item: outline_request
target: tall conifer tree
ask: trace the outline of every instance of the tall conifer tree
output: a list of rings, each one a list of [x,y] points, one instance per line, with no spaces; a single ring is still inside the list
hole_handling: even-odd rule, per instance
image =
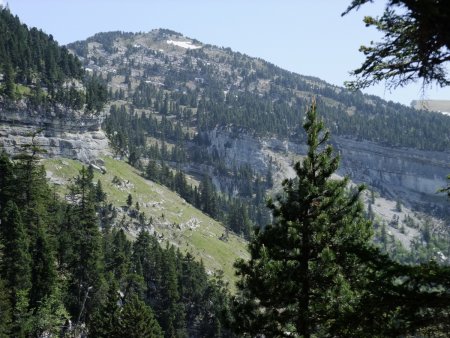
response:
[[[327,144],[329,136],[322,123],[317,116],[314,102],[306,115],[304,126],[307,134],[308,152],[302,163],[298,162],[295,166],[297,177],[283,181],[283,193],[277,197],[275,201],[268,201],[274,217],[274,223],[257,233],[250,245],[251,260],[247,262],[242,260],[236,264],[237,274],[241,277],[238,287],[240,291],[236,307],[237,315],[237,331],[252,336],[259,334],[270,336],[299,336],[307,338],[317,334],[325,334],[340,313],[344,313],[351,308],[358,291],[358,284],[363,274],[364,265],[360,264],[357,255],[352,253],[352,248],[366,245],[371,238],[370,223],[364,219],[363,209],[358,199],[361,187],[352,194],[347,190],[348,179],[336,180],[330,177],[338,169],[339,158],[332,155],[332,146]]]

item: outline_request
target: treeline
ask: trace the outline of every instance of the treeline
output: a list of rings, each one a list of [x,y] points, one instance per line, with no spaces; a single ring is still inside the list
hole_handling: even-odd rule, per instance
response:
[[[130,242],[122,229],[112,225],[117,223],[114,218],[114,208],[107,204],[107,197],[99,183],[94,183],[93,167],[83,168],[68,187],[68,194],[64,200],[60,199],[47,183],[44,168],[37,164],[36,155],[32,151],[12,161],[3,152],[0,157],[0,336],[24,337],[49,335],[57,336],[86,334],[91,337],[231,337],[229,329],[231,317],[227,287],[219,274],[209,278],[202,263],[168,245],[162,248],[156,239],[143,228],[134,242]]]
[[[36,106],[48,106],[56,103],[60,103],[68,107],[79,110],[83,108],[90,112],[100,111],[107,98],[106,85],[96,77],[87,76],[79,60],[64,47],[59,46],[52,36],[48,35],[34,27],[30,29],[24,24],[22,24],[17,16],[13,16],[7,7],[0,9],[0,61],[0,70],[3,75],[3,79],[0,83],[0,93],[12,101],[26,97],[29,104]]]

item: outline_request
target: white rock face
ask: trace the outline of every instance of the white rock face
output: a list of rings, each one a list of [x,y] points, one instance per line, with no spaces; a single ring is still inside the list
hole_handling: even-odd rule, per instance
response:
[[[400,197],[403,201],[424,206],[428,203],[436,204],[447,204],[446,197],[437,195],[436,190],[447,185],[446,178],[450,171],[450,152],[442,152],[422,151],[414,149],[393,148],[366,141],[358,141],[335,136],[332,141],[335,151],[341,154],[341,163],[338,175],[347,175],[356,183],[366,183],[378,189],[386,196],[392,198]],[[306,145],[269,138],[262,139],[248,134],[243,131],[237,132],[227,128],[217,128],[208,133],[210,144],[207,150],[211,153],[215,152],[223,159],[229,168],[247,163],[254,169],[264,176],[267,171],[270,160],[274,166],[273,173],[277,178],[294,177],[294,171],[290,168],[292,155],[301,156],[305,155],[307,150]]]
[[[60,108],[47,112],[30,110],[24,104],[11,107],[5,107],[5,105],[0,105],[0,147],[10,154],[16,154],[23,151],[23,146],[33,142],[32,135],[35,134],[34,140],[35,144],[42,148],[46,152],[42,156],[53,157],[58,156],[80,160],[86,163],[94,162],[100,156],[109,153],[108,144],[108,139],[100,127],[101,121],[101,117],[97,116],[89,116],[81,115],[77,112]]]
[[[421,201],[434,200],[438,197],[436,193],[438,189],[446,186],[446,178],[450,171],[450,152],[423,151],[406,148],[393,148],[366,141],[358,141],[335,137],[336,150],[342,153],[341,172],[347,174],[354,180],[367,183],[379,188],[391,197],[400,195],[405,200]]]

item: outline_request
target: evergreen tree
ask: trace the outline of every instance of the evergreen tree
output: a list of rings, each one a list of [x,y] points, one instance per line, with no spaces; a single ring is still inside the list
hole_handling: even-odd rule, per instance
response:
[[[98,205],[99,204],[106,201],[106,194],[104,191],[100,180],[98,180],[96,185],[95,192],[95,201]]]
[[[205,175],[202,180],[199,186],[200,202],[200,209],[212,217],[217,217],[217,195],[214,189],[213,182],[209,176]]]
[[[4,151],[0,155],[0,212],[6,205],[7,201],[11,200],[13,195],[16,190],[14,188],[15,184],[14,183],[14,167],[8,156]]]
[[[21,216],[16,204],[12,201],[8,201],[4,210],[2,210],[1,225],[1,229],[2,241],[4,245],[2,249],[1,274],[5,279],[6,289],[8,290],[9,300],[11,305],[13,322],[11,329],[11,336],[23,337],[30,329],[29,324],[28,299],[28,295],[31,284],[31,258],[29,252],[29,239],[23,225]]]
[[[237,331],[250,335],[283,336],[287,335],[300,336],[307,338],[316,335],[326,335],[335,319],[350,309],[358,295],[358,285],[364,276],[364,269],[352,248],[366,245],[371,238],[370,223],[364,219],[363,209],[358,199],[361,188],[352,196],[346,189],[349,180],[334,181],[331,177],[338,167],[339,159],[332,156],[332,147],[326,144],[329,133],[323,131],[323,123],[317,117],[314,102],[307,114],[304,126],[307,134],[308,152],[303,162],[295,165],[297,177],[283,181],[283,194],[278,196],[275,201],[268,201],[274,217],[274,223],[259,231],[250,245],[251,260],[247,262],[242,260],[236,263],[237,273],[241,277],[238,287],[240,291],[236,303]]]
[[[160,338],[164,337],[163,333],[160,326],[156,320],[151,308],[138,298],[136,296],[132,296],[130,300],[126,302],[120,315],[119,324],[117,329],[118,333],[117,337],[142,338]]]
[[[32,285],[30,292],[30,307],[35,308],[39,307],[39,306],[45,298],[50,296],[56,285],[56,274],[54,254],[49,242],[48,236],[41,225],[37,231],[37,236],[34,242],[32,250],[32,267],[31,271]]]
[[[144,299],[146,303],[151,305],[154,309],[156,307],[158,295],[157,288],[161,283],[161,249],[156,239],[150,235],[147,231],[141,230],[136,240],[133,244],[132,261],[132,265],[135,272],[143,277],[145,286],[145,294]]]
[[[0,338],[5,338],[9,337],[9,333],[11,328],[12,316],[12,309],[8,292],[8,290],[3,279],[0,279]]]
[[[4,245],[2,252],[1,268],[2,274],[6,279],[6,284],[10,292],[12,302],[14,305],[17,292],[21,290],[28,291],[31,286],[31,258],[29,252],[29,239],[23,225],[21,216],[17,206],[14,202],[9,201],[3,211],[1,221],[1,233]]]
[[[352,73],[359,77],[349,85],[353,88],[359,89],[368,87],[379,82],[385,82],[388,86],[401,87],[419,79],[423,80],[424,84],[435,82],[442,87],[450,85],[447,68],[450,52],[450,38],[448,32],[448,25],[450,10],[448,3],[437,0],[418,1],[414,0],[388,0],[383,15],[379,17],[365,16],[364,21],[367,27],[372,26],[382,33],[382,41],[361,47],[360,51],[364,53],[366,59],[362,65]],[[352,0],[350,5],[343,15],[354,9],[373,1],[367,0]]]
[[[15,88],[15,81],[14,72],[12,66],[10,62],[7,62],[4,66],[4,80],[5,82],[3,91],[6,96],[7,97],[12,100],[16,99]]]
[[[127,198],[126,203],[129,209],[131,207],[133,203],[133,199],[131,194],[129,194]]]
[[[41,301],[38,308],[34,312],[32,318],[30,319],[33,335],[36,337],[41,337],[46,335],[55,336],[61,333],[61,329],[65,322],[69,319],[69,315],[66,310],[63,303],[63,291],[57,286],[55,286],[50,294],[44,297]]]
[[[121,301],[119,295],[119,286],[111,275],[111,280],[105,300],[102,301],[100,306],[98,306],[93,314],[88,327],[90,336],[98,338],[117,338],[122,337],[117,334],[120,312],[119,305]]]
[[[98,220],[96,215],[95,190],[95,186],[93,183],[93,168],[88,166],[87,170],[84,166],[74,180],[74,184],[69,187],[70,191],[70,198],[73,203],[68,209],[68,224],[72,255],[71,259],[68,263],[71,274],[70,289],[71,287],[71,304],[70,309],[72,313],[80,321],[89,310],[91,306],[95,306],[95,296],[101,287],[102,277],[102,256],[100,232],[98,226]]]
[[[180,301],[180,294],[178,288],[178,277],[176,264],[177,264],[175,251],[173,247],[169,247],[162,256],[161,279],[160,292],[158,302],[158,307],[154,309],[157,313],[157,317],[165,333],[165,337],[169,338],[174,336],[181,337],[186,336],[185,331],[185,322],[183,305]]]
[[[122,229],[118,230],[113,229],[110,241],[106,242],[104,255],[105,267],[106,272],[111,272],[114,279],[120,283],[120,282],[124,281],[125,278],[130,269],[131,247],[131,243],[128,241],[124,232]]]

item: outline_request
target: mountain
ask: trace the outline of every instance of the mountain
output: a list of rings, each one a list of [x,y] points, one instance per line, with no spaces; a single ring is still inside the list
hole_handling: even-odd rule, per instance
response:
[[[69,192],[68,187],[83,165],[92,165],[104,174],[98,177],[117,212],[127,215],[122,209],[128,194],[133,194],[136,202],[140,203],[140,211],[136,215],[141,214],[152,220],[152,227],[147,228],[158,235],[159,242],[173,244],[203,261],[209,274],[222,269],[226,282],[234,281],[233,263],[237,258],[246,256],[244,241],[233,234],[226,235],[222,225],[188,204],[181,198],[164,187],[141,178],[131,167],[108,158],[111,154],[108,140],[101,126],[105,116],[103,108],[106,98],[106,87],[102,79],[83,68],[78,58],[54,41],[52,37],[35,28],[28,28],[6,8],[0,8],[0,27],[4,33],[0,37],[0,67],[3,80],[0,84],[0,151],[4,151],[14,158],[20,158],[24,156],[53,158],[44,162],[51,182],[61,188],[57,191],[65,197]],[[118,226],[126,226],[132,238],[136,238],[143,223],[126,216]],[[0,213],[4,206],[0,205]]]
[[[433,259],[446,264],[450,258],[448,224],[429,215],[445,216],[445,197],[433,194],[448,172],[448,118],[440,114],[419,111],[332,86],[316,78],[290,73],[261,60],[198,42],[166,29],[144,33],[102,32],[89,39],[62,48],[50,36],[23,24],[6,9],[0,8],[0,147],[0,313],[0,336],[123,336],[127,334],[172,337],[232,337],[233,314],[230,282],[234,282],[234,260],[249,257],[244,245],[254,235],[253,228],[273,221],[265,205],[267,197],[279,191],[280,180],[292,176],[292,164],[305,155],[305,135],[300,126],[305,110],[314,96],[334,136],[334,147],[343,154],[341,174],[348,173],[354,181],[366,181],[373,185],[364,196],[367,217],[373,220],[376,242],[398,261],[411,264]]]
[[[78,59],[56,43],[51,36],[23,24],[5,8],[0,7],[0,162],[0,337],[37,336],[55,337],[60,335],[102,337],[122,336],[126,335],[160,337],[229,337],[231,333],[230,293],[235,278],[232,264],[238,258],[247,258],[244,240],[224,229],[222,225],[196,209],[170,190],[146,179],[124,162],[111,159],[108,142],[101,126],[107,91],[102,79],[82,68]]]
[[[106,90],[97,78],[86,73],[77,57],[73,56],[65,47],[61,47],[52,37],[35,28],[29,28],[20,22],[19,18],[11,14],[8,8],[0,8],[0,28],[2,32],[0,39],[0,139],[5,150],[10,153],[18,153],[25,146],[33,141],[40,146],[51,155],[60,155],[72,158],[78,158],[88,162],[106,150],[108,142],[100,126],[103,117],[101,113],[106,97]]]
[[[206,45],[170,30],[160,29],[145,33],[129,33],[119,32],[99,33],[88,39],[70,44],[68,48],[79,56],[85,68],[106,80],[112,107],[111,116],[116,122],[106,123],[106,131],[117,135],[111,139],[114,147],[124,155],[137,154],[145,161],[155,156],[149,153],[149,144],[162,139],[184,157],[173,160],[176,165],[193,174],[207,170],[214,178],[215,184],[223,193],[244,190],[237,182],[237,169],[248,165],[263,178],[268,171],[286,176],[293,158],[305,153],[304,138],[301,123],[305,111],[312,97],[316,98],[320,114],[331,131],[333,143],[342,156],[341,174],[348,174],[354,181],[367,183],[386,197],[402,200],[416,209],[446,214],[446,197],[435,194],[438,189],[446,184],[445,178],[450,170],[450,118],[441,114],[415,109],[329,84],[317,78],[291,73],[260,59],[252,58],[230,49]],[[131,116],[128,122],[121,120],[122,129],[118,124],[121,106]],[[128,136],[126,128],[133,128]]]

